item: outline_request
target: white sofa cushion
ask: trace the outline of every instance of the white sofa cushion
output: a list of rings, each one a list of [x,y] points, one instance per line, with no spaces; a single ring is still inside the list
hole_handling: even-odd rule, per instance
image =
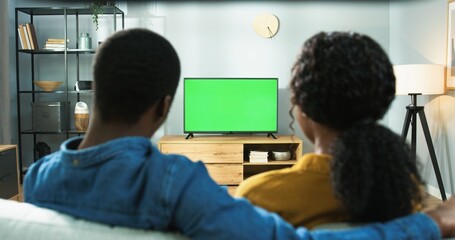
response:
[[[134,229],[115,226],[115,227],[75,218],[52,210],[39,207],[26,203],[21,203],[9,200],[0,199],[0,239],[5,240],[15,239],[26,240],[31,239],[35,240],[44,239],[48,240],[55,239],[66,239],[70,240],[91,239],[108,239],[112,240],[123,239],[133,239],[137,240],[148,239],[161,239],[165,240],[172,239],[188,239],[176,233],[169,233],[147,230]]]

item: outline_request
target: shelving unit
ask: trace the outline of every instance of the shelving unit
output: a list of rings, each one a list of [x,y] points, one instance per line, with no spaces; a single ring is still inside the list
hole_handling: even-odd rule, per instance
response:
[[[202,161],[206,166],[210,175],[218,184],[227,186],[230,192],[233,193],[240,182],[252,175],[271,170],[284,168],[292,166],[302,154],[302,140],[295,136],[282,136],[278,135],[276,139],[264,136],[196,136],[190,139],[185,139],[185,135],[168,135],[161,138],[158,142],[158,147],[161,152],[167,154],[178,154],[183,155],[194,161]],[[253,163],[249,162],[249,153],[253,150],[269,151],[269,157],[268,162],[260,163]],[[291,151],[291,160],[285,161],[275,161],[271,155],[272,151]]]
[[[26,49],[21,49],[19,37],[16,30],[16,69],[18,128],[18,147],[19,169],[21,173],[25,171],[27,166],[24,165],[24,159],[27,158],[27,163],[34,162],[28,158],[33,157],[33,147],[42,135],[56,135],[61,136],[61,140],[55,145],[59,145],[63,139],[64,140],[74,135],[84,134],[84,132],[75,130],[72,120],[72,114],[71,107],[82,98],[90,98],[92,94],[91,90],[81,91],[74,91],[73,89],[75,82],[81,80],[81,69],[85,68],[79,64],[87,60],[81,58],[91,58],[95,52],[95,48],[91,49],[78,49],[79,44],[78,39],[81,30],[87,30],[80,26],[81,20],[91,19],[92,11],[89,7],[75,8],[58,8],[54,7],[44,8],[16,8],[15,15],[15,21],[16,27],[25,22],[31,23],[35,26],[39,49],[34,50]],[[41,98],[48,99],[45,101],[56,101],[65,103],[64,120],[66,123],[66,128],[59,131],[38,131],[32,127],[31,104]],[[53,58],[60,58],[59,65],[53,66],[53,71],[61,73],[60,79],[64,82],[61,87],[55,91],[41,91],[33,84],[39,74],[43,72],[37,64],[43,61],[42,56],[49,56]],[[124,15],[123,11],[116,7],[105,7],[103,10],[103,15],[108,16],[112,16],[113,32],[117,30],[118,21],[122,29],[124,29]],[[51,36],[40,36],[40,29],[47,28],[36,23],[52,16],[57,17],[62,25],[55,30],[51,27],[50,31],[56,32]],[[65,45],[64,49],[40,49],[44,46],[43,37],[54,38],[56,35],[63,39],[69,39],[70,43],[65,41]],[[51,26],[60,25],[59,21]],[[23,173],[20,175],[20,181],[22,182]],[[98,45],[93,43],[92,39],[92,46],[95,47]],[[91,69],[83,69],[86,71],[91,71]]]

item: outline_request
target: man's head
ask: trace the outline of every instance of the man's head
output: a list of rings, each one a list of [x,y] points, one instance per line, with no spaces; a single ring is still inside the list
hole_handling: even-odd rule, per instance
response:
[[[101,121],[105,123],[112,122],[132,125],[138,121],[141,116],[152,106],[158,103],[160,107],[162,101],[168,96],[173,97],[177,88],[180,75],[180,63],[176,52],[170,43],[165,39],[157,34],[145,29],[132,29],[117,32],[102,43],[96,54],[94,65],[95,97],[95,109],[99,113]]]

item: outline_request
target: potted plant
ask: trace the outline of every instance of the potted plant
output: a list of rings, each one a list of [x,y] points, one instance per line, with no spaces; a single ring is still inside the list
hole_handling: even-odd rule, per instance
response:
[[[92,19],[97,31],[99,26],[98,18],[99,14],[103,14],[103,7],[109,6],[107,7],[112,7],[116,6],[116,2],[113,0],[93,0],[87,5],[91,8],[92,12]]]

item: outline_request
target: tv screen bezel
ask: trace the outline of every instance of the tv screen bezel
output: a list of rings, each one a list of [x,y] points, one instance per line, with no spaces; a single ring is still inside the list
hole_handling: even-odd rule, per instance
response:
[[[254,133],[266,133],[270,134],[274,133],[278,133],[278,115],[279,109],[278,111],[279,103],[279,84],[278,86],[279,78],[277,77],[184,77],[183,80],[183,118],[183,130],[185,134],[201,133],[212,134],[220,133],[223,134],[234,134],[239,133],[237,134]],[[186,131],[185,124],[186,111],[185,108],[185,82],[192,79],[195,80],[233,80],[237,81],[242,80],[275,80],[276,84],[276,104],[275,125],[275,129],[272,131],[215,131]]]

